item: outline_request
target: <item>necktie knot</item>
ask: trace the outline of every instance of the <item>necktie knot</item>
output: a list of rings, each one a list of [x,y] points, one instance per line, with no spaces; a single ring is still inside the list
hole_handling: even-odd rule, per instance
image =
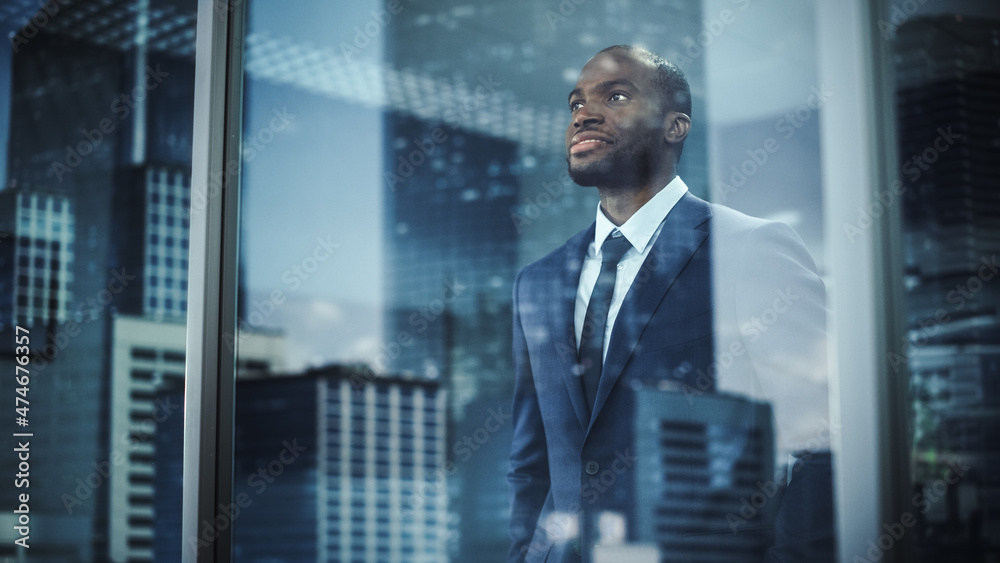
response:
[[[604,242],[601,248],[602,260],[602,264],[606,264],[610,263],[617,264],[621,260],[624,255],[632,246],[625,236],[621,235],[619,231],[615,230]],[[617,232],[618,236],[614,236]]]

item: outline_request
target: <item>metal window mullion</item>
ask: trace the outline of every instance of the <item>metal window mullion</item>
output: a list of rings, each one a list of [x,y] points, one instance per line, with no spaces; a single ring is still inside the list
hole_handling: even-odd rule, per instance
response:
[[[182,561],[199,563],[231,561],[232,546],[232,523],[224,508],[232,503],[235,361],[239,215],[239,157],[242,116],[242,62],[245,4],[241,1],[198,0],[192,170],[191,220],[184,434],[182,538]]]
[[[821,87],[831,89],[835,94],[821,112],[821,142],[825,232],[830,278],[831,336],[836,345],[830,351],[832,414],[840,428],[834,439],[834,466],[839,560],[845,562],[867,557],[871,542],[877,542],[885,525],[898,520],[903,509],[900,482],[906,480],[905,397],[906,378],[890,371],[887,353],[897,346],[902,333],[900,269],[902,251],[899,201],[865,227],[858,222],[859,210],[866,209],[879,193],[888,188],[895,162],[893,117],[888,46],[878,35],[876,25],[879,3],[862,0],[820,0],[817,4],[817,37]],[[885,551],[883,562],[908,561],[906,545]],[[848,231],[848,225],[862,231]]]

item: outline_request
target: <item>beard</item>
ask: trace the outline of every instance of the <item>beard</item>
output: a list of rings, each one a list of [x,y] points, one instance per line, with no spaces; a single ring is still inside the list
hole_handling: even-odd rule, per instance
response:
[[[631,187],[642,185],[652,177],[655,158],[662,158],[656,149],[656,138],[652,136],[614,151],[617,146],[612,144],[612,150],[599,159],[574,166],[569,155],[567,155],[568,172],[573,181],[581,186],[602,188]]]

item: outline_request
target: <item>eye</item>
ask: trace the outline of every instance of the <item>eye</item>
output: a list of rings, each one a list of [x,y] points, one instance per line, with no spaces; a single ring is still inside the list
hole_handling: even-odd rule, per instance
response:
[[[574,112],[580,108],[584,104],[580,101],[574,101],[569,103],[569,105],[571,112]]]
[[[629,96],[625,93],[621,92],[613,92],[609,97],[609,101],[621,101],[628,100]]]

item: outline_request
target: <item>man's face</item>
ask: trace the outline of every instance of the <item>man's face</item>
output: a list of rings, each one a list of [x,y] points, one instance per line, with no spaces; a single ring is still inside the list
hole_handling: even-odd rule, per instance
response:
[[[663,134],[665,123],[660,96],[654,81],[654,69],[651,65],[634,59],[627,52],[615,50],[598,54],[585,65],[568,100],[572,116],[566,132],[567,159],[570,175],[576,183],[585,186],[611,187],[643,184],[657,167],[657,162],[664,157]]]

